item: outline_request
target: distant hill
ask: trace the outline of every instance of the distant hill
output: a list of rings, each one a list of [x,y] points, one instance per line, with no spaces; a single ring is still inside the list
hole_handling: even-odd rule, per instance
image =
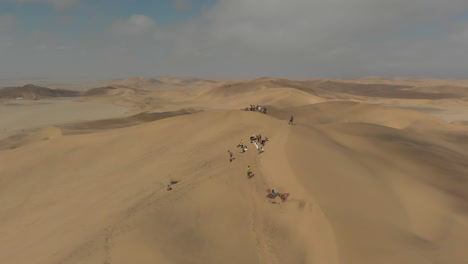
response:
[[[83,93],[84,96],[95,96],[106,95],[111,91],[116,90],[117,88],[110,86],[104,86],[106,87],[102,87],[94,88],[84,92]]]
[[[118,79],[109,81],[108,84],[109,86],[118,87],[127,87],[141,89],[157,89],[185,87],[199,86],[213,84],[218,82],[215,81],[195,78],[177,77],[167,76],[169,77],[165,77],[157,79],[141,77],[133,77],[125,79]]]
[[[438,93],[430,92],[411,91],[412,86],[402,85],[374,84],[365,84],[343,83],[328,81],[317,83],[316,87],[325,90],[335,92],[355,95],[372,97],[389,98],[412,99],[428,99],[432,100],[437,99],[455,99],[459,97],[456,93],[444,92],[439,91]]]
[[[80,96],[80,92],[76,91],[65,90],[59,89],[52,89],[44,87],[37,86],[35,85],[30,84],[20,87],[9,87],[0,89],[0,98],[5,99],[14,99],[20,97],[26,99],[35,100],[45,98],[72,97],[76,97]]]

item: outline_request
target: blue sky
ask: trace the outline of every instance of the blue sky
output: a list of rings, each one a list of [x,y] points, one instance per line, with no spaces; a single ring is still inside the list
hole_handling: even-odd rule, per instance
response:
[[[174,24],[185,20],[199,16],[203,11],[209,8],[214,4],[216,0],[199,0],[185,1],[188,5],[184,8],[178,8],[177,1],[169,0],[139,0],[135,1],[125,0],[88,0],[77,2],[75,5],[68,8],[58,8],[49,2],[45,1],[28,2],[12,1],[0,1],[0,15],[5,14],[14,14],[19,22],[18,28],[19,33],[24,34],[33,31],[44,31],[68,35],[78,34],[83,31],[89,31],[98,29],[110,24],[117,19],[126,19],[129,15],[136,14],[144,15],[155,20],[158,25]]]
[[[137,75],[151,77],[167,75],[202,77],[252,78],[266,76],[293,78],[322,77],[355,78],[370,76],[394,77],[398,76],[448,78],[466,78],[468,55],[468,0],[397,0],[391,1],[355,0],[153,0],[0,0],[0,79],[40,78],[45,79],[93,79],[123,78]]]

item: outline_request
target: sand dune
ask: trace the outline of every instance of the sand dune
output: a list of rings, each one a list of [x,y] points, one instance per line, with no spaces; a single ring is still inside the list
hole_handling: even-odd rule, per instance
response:
[[[107,83],[112,86],[133,88],[151,90],[164,90],[171,89],[169,90],[182,89],[191,89],[198,88],[201,86],[211,85],[219,82],[214,80],[209,80],[194,78],[170,77],[166,77],[155,79],[151,78],[139,77],[130,77],[132,78],[113,80]]]
[[[80,93],[75,91],[58,89],[52,89],[44,87],[37,86],[30,84],[20,87],[8,87],[0,89],[0,99],[14,99],[18,97],[21,97],[25,99],[38,100],[36,99],[59,97],[76,97],[80,95]]]
[[[0,140],[6,137],[13,136],[17,134],[31,131],[53,126],[61,125],[67,123],[71,123],[126,116],[128,115],[128,109],[110,104],[103,104],[92,102],[75,102],[71,99],[44,99],[31,101],[29,100],[18,100],[8,101],[4,103],[0,103]]]
[[[273,112],[273,115],[283,119],[289,119],[290,115],[296,116],[300,123],[317,125],[318,124],[349,123],[367,123],[380,125],[398,129],[411,128],[441,129],[445,127],[451,127],[450,123],[446,122],[431,115],[415,111],[405,110],[354,102],[340,101],[329,102],[304,106],[300,107],[291,108],[286,111]]]
[[[356,95],[336,92],[315,86],[316,81],[299,81],[270,78],[203,85],[196,90],[150,91],[125,87],[95,89],[81,100],[126,106],[137,114],[127,117],[49,124],[44,128],[0,141],[0,246],[0,263],[143,263],[328,263],[332,264],[391,263],[425,264],[430,263],[464,264],[468,258],[466,247],[468,240],[468,129],[463,122],[451,123],[424,112],[376,105],[371,94]],[[258,134],[269,137],[264,153],[258,154],[248,137]],[[267,199],[267,188],[290,194],[287,201]],[[250,104],[268,105],[268,114],[240,110]],[[244,154],[236,146],[242,138],[249,148]],[[170,180],[178,180],[170,192],[166,188]],[[249,179],[246,174],[248,165],[256,175]],[[227,150],[233,151],[235,159],[230,163]],[[288,125],[289,116],[294,115],[294,125]],[[419,99],[405,99],[417,104]]]

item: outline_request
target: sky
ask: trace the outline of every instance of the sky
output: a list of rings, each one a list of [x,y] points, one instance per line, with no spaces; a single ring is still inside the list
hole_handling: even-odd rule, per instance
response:
[[[468,0],[287,0],[59,0],[0,0],[0,80],[21,79],[64,80],[102,80],[135,76],[158,77],[167,75],[206,78],[254,78],[268,76],[287,78],[358,78],[371,76],[392,77],[468,78]]]

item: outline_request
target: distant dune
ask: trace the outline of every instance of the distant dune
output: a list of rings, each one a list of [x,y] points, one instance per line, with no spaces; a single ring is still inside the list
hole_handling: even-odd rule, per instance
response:
[[[85,96],[96,96],[107,95],[114,90],[118,89],[117,88],[110,86],[105,86],[107,87],[103,87],[93,88],[89,90],[82,93]]]
[[[298,118],[298,122],[302,122],[315,125],[320,124],[349,123],[367,123],[385,126],[398,129],[415,128],[429,128],[433,129],[450,127],[450,124],[431,115],[415,111],[410,111],[374,105],[365,104],[353,102],[339,101],[335,101],[292,108],[272,113],[274,115],[285,120],[289,118],[291,114]]]
[[[166,77],[157,79],[141,77],[132,77],[125,79],[119,79],[108,82],[108,85],[113,86],[153,90],[184,88],[197,87],[204,85],[208,85],[219,82],[212,80],[207,80],[195,78],[168,77]]]
[[[418,264],[437,263],[466,264],[468,237],[468,123],[466,92],[461,83],[448,88],[444,82],[370,78],[358,80],[292,80],[269,77],[247,80],[205,80],[175,77],[152,79],[138,77],[110,82],[106,85],[80,91],[73,100],[13,101],[9,98],[0,106],[10,119],[0,119],[0,128],[14,126],[22,132],[0,139],[0,242],[0,263],[71,264],[111,263],[268,264],[295,263],[357,264],[368,263],[391,264]],[[265,140],[264,152],[259,152],[249,137],[260,134]],[[69,94],[34,88],[33,97]],[[245,111],[252,104],[267,107],[267,112]],[[271,197],[271,188],[288,198]],[[248,148],[245,153],[238,146],[241,140]],[[248,165],[253,170],[253,177],[247,177]],[[228,150],[234,154],[231,161]]]
[[[34,99],[32,100],[45,98],[68,97],[76,97],[80,95],[80,93],[76,91],[56,89],[52,89],[33,85],[29,84],[21,87],[9,87],[0,89],[0,99],[14,99],[20,97],[27,99]]]

